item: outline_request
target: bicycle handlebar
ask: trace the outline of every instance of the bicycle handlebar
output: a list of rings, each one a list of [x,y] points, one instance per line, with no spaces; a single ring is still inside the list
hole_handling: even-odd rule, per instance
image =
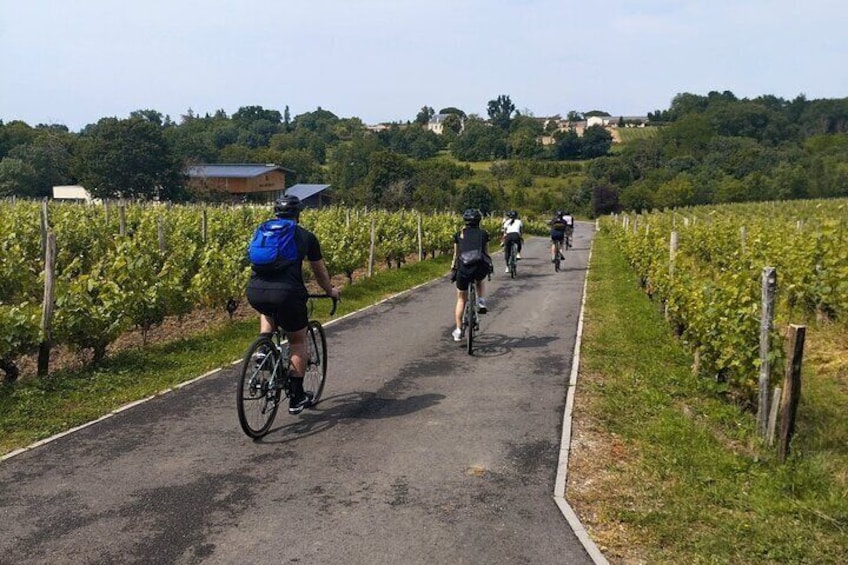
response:
[[[333,297],[328,294],[309,294],[308,297],[310,299],[320,299],[329,298],[332,300],[332,304],[331,309],[329,315],[332,316],[335,314],[337,307],[338,302],[342,299]]]

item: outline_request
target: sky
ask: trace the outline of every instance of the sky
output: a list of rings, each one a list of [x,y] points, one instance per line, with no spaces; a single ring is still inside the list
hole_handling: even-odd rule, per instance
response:
[[[413,121],[422,107],[453,107],[486,117],[488,102],[505,93],[521,113],[542,117],[594,110],[635,117],[669,107],[675,94],[731,90],[739,99],[771,94],[789,100],[802,93],[809,99],[848,97],[848,2],[841,0],[426,0],[0,0],[0,121],[21,120],[29,124],[64,124],[73,132],[104,117],[126,118],[134,110],[156,110],[178,122],[190,109],[199,116],[222,109],[230,116],[243,106],[256,105],[283,112],[287,105],[292,117],[321,108],[344,118],[357,117],[367,124]]]

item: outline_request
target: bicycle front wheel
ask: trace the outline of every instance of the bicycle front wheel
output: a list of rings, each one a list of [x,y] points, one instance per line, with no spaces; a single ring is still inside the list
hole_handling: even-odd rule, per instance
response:
[[[239,422],[244,433],[255,440],[265,435],[272,425],[280,403],[281,389],[275,385],[274,372],[280,362],[278,350],[271,339],[267,337],[259,337],[248,349],[242,362],[237,391],[237,409]]]
[[[308,354],[308,361],[303,385],[304,391],[312,395],[312,405],[318,402],[323,392],[327,370],[327,347],[325,337],[325,333],[321,324],[315,320],[309,321],[307,338]]]

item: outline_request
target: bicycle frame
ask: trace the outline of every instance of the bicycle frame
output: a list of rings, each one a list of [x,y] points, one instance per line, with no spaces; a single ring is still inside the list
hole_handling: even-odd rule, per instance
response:
[[[507,249],[508,260],[507,261],[507,265],[509,269],[511,277],[515,277],[517,270],[517,251],[518,247],[516,242],[513,241],[508,244]]]

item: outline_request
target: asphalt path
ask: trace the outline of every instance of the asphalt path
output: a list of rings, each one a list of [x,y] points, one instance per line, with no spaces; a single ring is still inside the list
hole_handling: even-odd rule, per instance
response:
[[[280,411],[270,434],[257,443],[250,440],[239,429],[235,407],[235,365],[65,436],[0,462],[0,564],[122,563],[507,564],[592,563],[552,498],[568,383],[592,227],[578,223],[574,248],[567,252],[562,272],[554,273],[546,238],[527,238],[515,281],[505,274],[502,255],[495,256],[495,271],[487,290],[490,312],[483,316],[474,356],[450,338],[456,290],[446,277],[326,326],[330,371],[322,402],[296,417]]]

